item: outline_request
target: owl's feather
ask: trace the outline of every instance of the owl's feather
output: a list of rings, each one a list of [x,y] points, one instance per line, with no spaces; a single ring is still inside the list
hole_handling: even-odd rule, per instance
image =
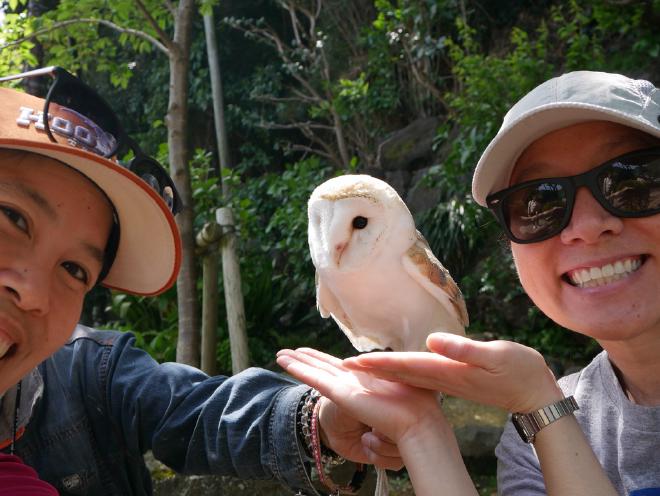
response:
[[[332,317],[357,350],[390,349],[397,351],[420,351],[425,349],[426,336],[435,330],[463,334],[468,318],[463,296],[448,272],[434,255],[425,239],[416,229],[410,212],[395,190],[381,180],[365,175],[345,175],[326,181],[314,190],[308,204],[308,239],[312,261],[316,268],[316,287],[317,307],[322,317]],[[377,469],[376,496],[386,496],[389,492],[385,469]]]
[[[425,339],[430,332],[442,331],[462,334],[468,322],[466,307],[460,291],[448,272],[432,253],[427,242],[416,229],[411,214],[395,190],[381,180],[365,175],[346,175],[325,182],[314,191],[309,202],[309,242],[312,259],[317,270],[316,289],[318,311],[325,318],[332,317],[358,351],[381,349],[420,351],[425,349]],[[362,218],[365,225],[356,227],[356,218]]]
[[[437,299],[450,313],[455,312],[462,327],[466,327],[470,324],[464,299],[460,290],[447,270],[432,253],[428,243],[421,233],[417,231],[417,238],[402,258],[403,266],[414,279]]]

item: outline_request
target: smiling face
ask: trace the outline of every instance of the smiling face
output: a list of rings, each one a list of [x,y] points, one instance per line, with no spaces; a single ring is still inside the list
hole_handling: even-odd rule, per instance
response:
[[[660,215],[638,218],[617,218],[605,211],[585,187],[577,191],[574,209],[569,225],[558,235],[541,242],[529,244],[511,244],[520,279],[526,291],[538,307],[558,324],[602,341],[622,341],[642,335],[660,336],[660,306],[657,299],[660,294]],[[569,176],[585,172],[610,159],[629,152],[658,145],[658,140],[637,130],[609,122],[599,121],[578,124],[549,133],[531,144],[517,161],[510,184],[543,177]]]
[[[80,174],[56,161],[33,154],[0,149],[0,395],[14,385],[29,371],[63,345],[71,334],[80,316],[84,296],[94,286],[102,266],[104,250],[108,239],[112,222],[112,211],[109,203],[96,186]]]

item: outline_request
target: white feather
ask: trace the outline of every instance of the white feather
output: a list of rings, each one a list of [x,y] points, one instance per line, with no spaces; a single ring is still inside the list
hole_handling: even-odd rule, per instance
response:
[[[385,182],[367,175],[344,175],[329,180],[314,189],[308,204],[308,242],[312,260],[316,268],[316,286],[317,306],[322,318],[332,317],[358,351],[389,349],[396,351],[422,351],[426,349],[425,340],[429,333],[439,331],[463,334],[468,318],[462,294],[447,271],[433,254],[424,238],[416,229],[410,212],[395,190]],[[376,496],[386,496],[389,492],[385,471],[378,468]]]

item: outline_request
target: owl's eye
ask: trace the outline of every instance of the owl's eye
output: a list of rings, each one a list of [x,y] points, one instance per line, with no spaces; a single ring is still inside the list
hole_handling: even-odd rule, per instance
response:
[[[367,226],[368,222],[367,218],[360,216],[358,216],[353,219],[352,224],[355,229],[363,229]]]

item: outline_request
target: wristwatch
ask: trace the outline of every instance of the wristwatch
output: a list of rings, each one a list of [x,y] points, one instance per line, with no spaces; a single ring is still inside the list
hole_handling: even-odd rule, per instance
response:
[[[523,441],[527,443],[533,443],[536,435],[541,429],[549,425],[560,418],[569,415],[580,408],[572,395],[561,400],[530,413],[514,413],[511,419],[513,424]]]

